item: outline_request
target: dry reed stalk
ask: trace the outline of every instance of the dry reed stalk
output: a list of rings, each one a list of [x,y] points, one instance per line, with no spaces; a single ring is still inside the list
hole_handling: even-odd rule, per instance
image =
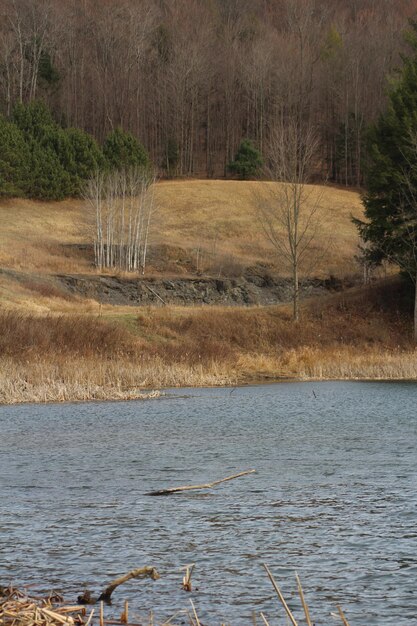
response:
[[[51,598],[41,598],[35,599],[26,597],[19,591],[10,588],[2,591],[0,598],[0,625],[5,626],[73,626],[76,624],[87,626],[92,620],[85,622],[85,607],[79,606],[53,606]]]
[[[308,606],[305,599],[303,590],[300,579],[297,573],[295,573],[296,580],[297,582],[298,590],[305,615],[307,624],[309,626],[313,626],[311,620],[309,611]]]
[[[129,616],[128,607],[128,601],[126,600],[124,605],[124,609],[122,613],[120,618],[120,622],[123,624],[127,624],[128,622],[128,614]]]
[[[348,621],[343,612],[340,606],[341,605],[337,605],[337,608],[341,619],[344,625],[345,626],[350,626]]]
[[[270,571],[268,566],[264,563],[263,565],[274,588],[277,594],[279,599],[285,610],[293,626],[298,626],[298,625],[282,594],[271,572]]]
[[[95,609],[93,608],[90,613],[86,622],[84,626],[90,626],[90,624],[94,615],[95,611]]]
[[[169,618],[170,619],[164,621],[162,625],[163,626],[167,626],[171,624],[172,620],[176,618],[177,616],[181,614],[186,613],[186,611],[182,609],[181,609],[177,611]]]
[[[192,605],[193,614],[195,618],[196,622],[196,626],[201,626],[201,624],[198,617],[193,601],[190,598],[191,607]]]
[[[192,591],[192,585],[191,578],[195,565],[194,563],[181,568],[183,569],[181,570],[185,570],[185,574],[183,578],[182,586],[185,591],[190,592]]]
[[[264,614],[261,612],[260,614],[263,621],[265,625],[265,626],[269,626],[269,623],[266,618]]]

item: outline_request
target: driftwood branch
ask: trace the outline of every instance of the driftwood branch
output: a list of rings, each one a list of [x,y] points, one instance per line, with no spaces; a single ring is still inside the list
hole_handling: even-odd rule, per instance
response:
[[[197,485],[188,485],[171,488],[149,492],[144,495],[154,496],[169,495],[173,493],[192,490],[210,489],[216,486],[221,483],[246,475],[254,473],[256,470],[252,468],[251,470],[247,470],[210,483],[208,483]]]
[[[160,576],[155,568],[147,566],[141,568],[135,569],[122,576],[118,578],[113,580],[104,590],[99,597],[97,601],[103,601],[108,602],[111,600],[111,596],[114,590],[120,585],[124,583],[133,578],[144,578],[149,577],[153,579],[151,580],[156,580],[160,578]]]

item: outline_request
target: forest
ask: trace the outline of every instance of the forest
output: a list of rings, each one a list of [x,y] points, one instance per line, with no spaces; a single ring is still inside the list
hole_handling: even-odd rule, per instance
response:
[[[243,139],[251,139],[267,162],[271,137],[277,124],[292,118],[305,120],[318,130],[320,148],[314,175],[318,182],[324,178],[341,185],[360,187],[363,183],[366,130],[386,108],[388,79],[399,65],[408,19],[417,12],[416,0],[174,0],[101,0],[0,0],[0,110],[7,120],[17,106],[41,99],[52,112],[56,123],[65,128],[75,127],[88,132],[100,143],[119,127],[132,134],[144,146],[160,176],[224,177],[231,174],[228,167]]]

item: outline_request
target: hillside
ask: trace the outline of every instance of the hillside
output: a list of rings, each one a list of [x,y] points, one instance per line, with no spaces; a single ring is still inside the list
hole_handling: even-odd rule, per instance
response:
[[[127,0],[82,1],[72,4],[62,0],[33,3],[22,0],[0,0],[0,37],[7,45],[0,53],[3,71],[0,75],[0,111],[8,117],[17,103],[42,100],[50,107],[55,118],[69,126],[87,130],[101,143],[111,130],[120,127],[139,138],[162,175],[223,177],[243,138],[252,139],[268,161],[275,130],[282,119],[308,112],[308,118],[320,134],[320,179],[353,186],[363,183],[364,131],[386,106],[387,79],[397,68],[404,48],[403,33],[416,10],[416,0],[228,0],[197,1]]]
[[[316,245],[320,262],[315,271],[324,281],[331,273],[338,277],[340,293],[323,289],[309,292],[315,296],[303,300],[300,323],[292,323],[290,306],[277,299],[274,306],[232,306],[196,306],[200,300],[189,300],[193,306],[163,306],[159,298],[152,306],[138,306],[139,287],[145,279],[152,292],[163,284],[174,290],[188,283],[194,290],[197,281],[208,284],[239,285],[254,270],[267,272],[270,296],[278,280],[285,280],[285,271],[260,231],[252,207],[253,194],[267,193],[269,184],[203,181],[160,182],[156,189],[159,207],[152,235],[150,262],[146,277],[100,276],[93,268],[88,218],[84,203],[75,201],[45,204],[21,200],[2,202],[0,209],[0,402],[124,398],[137,397],[139,389],[180,386],[232,384],[284,378],[413,378],[417,376],[411,338],[411,320],[406,294],[400,282],[394,277],[373,286],[343,290],[343,279],[359,271],[353,260],[358,240],[349,216],[361,213],[360,201],[357,193],[332,188],[312,189],[321,193],[320,203],[324,226]],[[136,297],[111,305],[112,281],[124,287],[134,284]],[[101,304],[92,289],[95,280],[105,286]],[[87,286],[86,291],[70,289],[75,280]],[[195,258],[197,251],[206,264],[197,270]]]
[[[256,200],[268,195],[274,183],[188,180],[158,183],[156,187],[156,203],[158,207],[153,219],[146,277],[174,277],[189,278],[198,276],[220,278],[238,278],[248,271],[265,271],[274,276],[287,277],[289,268],[278,257],[262,231],[256,212]],[[73,200],[55,203],[44,203],[18,199],[2,201],[0,208],[1,229],[0,238],[0,296],[3,306],[9,304],[53,310],[68,310],[72,295],[61,282],[55,280],[56,275],[96,277],[97,273],[93,265],[92,242],[93,220],[84,202]],[[322,226],[314,246],[314,253],[317,261],[311,271],[302,273],[305,277],[326,279],[331,275],[341,278],[357,273],[359,268],[354,261],[358,239],[350,216],[362,214],[359,194],[342,189],[311,186],[311,191],[319,200],[319,214]]]

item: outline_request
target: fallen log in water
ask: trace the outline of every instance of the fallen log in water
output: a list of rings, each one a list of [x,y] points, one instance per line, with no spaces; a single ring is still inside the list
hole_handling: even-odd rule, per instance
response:
[[[237,478],[246,475],[251,474],[256,472],[256,469],[251,469],[229,476],[225,478],[208,483],[196,485],[188,485],[171,488],[144,493],[149,496],[155,496],[170,495],[174,493],[193,490],[210,489],[220,484]]]
[[[103,591],[97,598],[93,597],[89,590],[85,590],[82,595],[78,596],[78,602],[81,604],[92,604],[103,601],[109,604],[111,603],[111,596],[113,592],[117,587],[131,579],[145,578],[149,577],[153,580],[158,580],[160,576],[155,567],[146,566],[144,567],[134,569],[124,575],[113,580]]]
[[[113,591],[120,585],[129,580],[133,578],[144,578],[148,577],[155,581],[159,579],[160,575],[154,567],[145,566],[131,571],[124,575],[112,581],[99,596],[98,601],[110,602]]]

